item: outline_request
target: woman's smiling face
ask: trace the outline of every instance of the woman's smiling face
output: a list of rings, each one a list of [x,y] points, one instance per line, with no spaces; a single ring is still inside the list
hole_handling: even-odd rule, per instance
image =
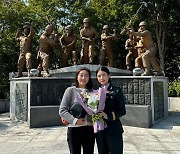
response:
[[[110,75],[105,72],[100,70],[97,74],[97,79],[100,84],[103,85],[103,86],[108,84],[109,83]]]
[[[83,71],[80,71],[77,77],[78,83],[80,88],[86,88],[86,86],[89,80],[89,73],[85,70],[81,70]]]

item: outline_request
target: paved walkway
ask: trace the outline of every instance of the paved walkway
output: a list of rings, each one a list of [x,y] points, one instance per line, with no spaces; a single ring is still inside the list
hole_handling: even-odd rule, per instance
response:
[[[59,126],[57,127],[53,127],[39,128],[29,129],[26,123],[20,122],[11,121],[8,114],[0,114],[0,154],[60,154],[69,154],[66,139],[66,127]],[[134,127],[124,126],[125,133],[124,134],[124,154],[180,154],[180,113],[173,113],[171,112],[167,118],[154,125],[153,127],[148,129],[146,128],[140,128]],[[98,154],[96,146],[95,148],[95,154]]]

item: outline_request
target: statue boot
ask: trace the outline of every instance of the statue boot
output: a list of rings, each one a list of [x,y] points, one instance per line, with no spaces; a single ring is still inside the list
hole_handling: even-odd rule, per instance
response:
[[[156,72],[156,76],[164,76],[164,73],[163,73],[161,68],[156,59],[155,59],[151,62],[154,69],[157,73]]]
[[[131,70],[131,69],[130,65],[127,65],[127,70]]]
[[[156,76],[164,76],[164,74],[160,68],[157,72]]]
[[[43,77],[50,77],[51,76],[48,71],[44,71]]]
[[[150,69],[145,68],[144,74],[143,72],[141,75],[142,76],[151,76],[152,74],[150,70]]]
[[[22,71],[20,70],[18,70],[18,74],[14,77],[16,78],[23,77]]]

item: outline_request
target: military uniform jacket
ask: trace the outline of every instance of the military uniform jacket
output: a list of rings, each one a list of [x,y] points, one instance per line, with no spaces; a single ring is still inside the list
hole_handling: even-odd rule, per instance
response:
[[[125,103],[125,98],[123,94],[121,89],[120,88],[115,86],[111,84],[110,84],[107,89],[106,98],[105,107],[104,111],[107,115],[108,119],[106,120],[105,118],[105,121],[108,127],[103,131],[108,131],[110,135],[116,134],[116,132],[119,133],[119,130],[122,134],[123,132],[123,130],[122,125],[119,118],[125,115],[126,114]]]

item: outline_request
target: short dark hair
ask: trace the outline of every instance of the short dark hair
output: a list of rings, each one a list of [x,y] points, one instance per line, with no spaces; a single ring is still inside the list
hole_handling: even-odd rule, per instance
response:
[[[96,72],[96,77],[98,73],[100,71],[106,72],[109,76],[110,74],[110,72],[108,68],[104,66],[102,66],[99,68],[98,69]],[[111,82],[110,78],[108,82],[111,83]]]
[[[92,90],[93,86],[92,80],[91,77],[91,73],[89,69],[85,67],[81,68],[80,69],[76,71],[75,78],[75,84],[73,84],[77,87],[79,87],[79,84],[77,79],[80,72],[84,70],[86,70],[88,72],[89,76],[89,80],[86,86],[86,87],[88,90]]]

